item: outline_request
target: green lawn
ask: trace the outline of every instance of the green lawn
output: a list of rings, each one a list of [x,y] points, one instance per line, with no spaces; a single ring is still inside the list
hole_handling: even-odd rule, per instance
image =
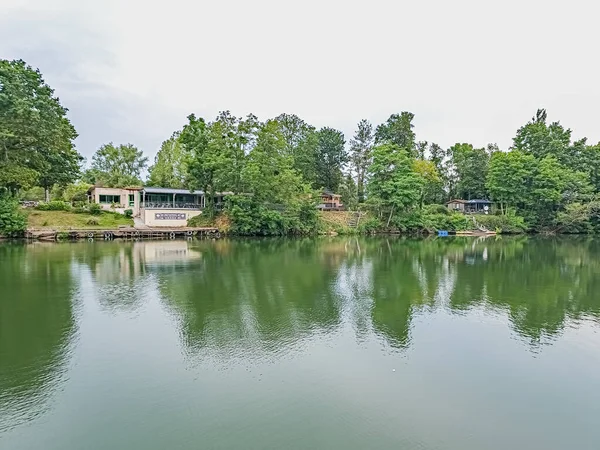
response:
[[[28,217],[28,227],[38,229],[52,229],[56,230],[63,229],[115,229],[121,226],[133,226],[133,220],[122,215],[110,212],[103,212],[99,215],[79,214],[63,211],[50,211],[28,210],[26,213]],[[97,219],[97,224],[93,222]]]

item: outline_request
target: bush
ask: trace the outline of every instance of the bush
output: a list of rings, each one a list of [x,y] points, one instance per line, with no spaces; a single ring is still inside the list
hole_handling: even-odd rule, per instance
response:
[[[88,212],[93,215],[100,215],[102,211],[102,207],[99,204],[95,203],[91,203],[88,207]]]
[[[528,228],[523,217],[518,216],[513,212],[506,213],[508,214],[498,216],[494,215],[479,215],[475,216],[476,221],[481,225],[490,230],[500,231],[501,233],[512,234],[517,234],[526,232]]]
[[[425,205],[423,208],[423,213],[426,214],[436,214],[449,215],[454,213],[448,209],[445,205],[433,204],[429,204],[431,205]]]
[[[20,199],[23,201],[43,201],[45,198],[45,193],[44,188],[37,186],[39,187],[34,187],[26,191],[21,194]]]
[[[96,217],[90,217],[86,220],[86,224],[89,225],[99,225],[99,219]]]
[[[14,199],[10,198],[0,198],[0,234],[12,237],[22,235],[25,231],[27,227],[27,222],[26,218],[19,208],[18,202]]]
[[[316,233],[318,225],[318,214],[314,204],[309,199],[284,206],[267,204],[256,201],[254,197],[239,195],[227,196],[226,212],[231,222],[230,233],[241,235],[253,235],[276,236],[295,234],[303,234]]]
[[[382,228],[382,224],[378,218],[372,216],[367,218],[360,222],[358,228],[359,232],[364,233],[373,233]]]
[[[133,210],[131,209],[128,209],[124,210],[124,216],[127,218],[132,218],[133,216]]]
[[[47,211],[71,211],[72,207],[71,207],[70,203],[62,201],[52,201],[47,203],[41,202],[37,207],[38,210]]]

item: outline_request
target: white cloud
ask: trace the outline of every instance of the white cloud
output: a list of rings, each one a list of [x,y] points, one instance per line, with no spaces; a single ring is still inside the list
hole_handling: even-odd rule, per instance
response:
[[[593,143],[600,139],[595,108],[600,99],[595,22],[599,7],[592,2],[508,1],[493,4],[474,0],[408,2],[388,1],[354,2],[309,0],[299,3],[260,0],[219,2],[172,0],[167,2],[127,1],[10,1],[0,22],[0,55],[23,59],[40,68],[70,110],[72,119],[80,133],[79,149],[88,156],[104,141],[132,142],[151,155],[170,133],[181,126],[190,112],[210,118],[224,108],[239,116],[253,112],[263,119],[284,112],[296,113],[314,125],[341,128],[349,138],[361,117],[380,123],[391,113],[407,110],[414,112],[417,138],[448,146],[458,141],[482,146],[491,141],[506,149],[517,128],[528,120],[539,106],[547,108],[550,118],[574,129],[575,137],[588,136]]]

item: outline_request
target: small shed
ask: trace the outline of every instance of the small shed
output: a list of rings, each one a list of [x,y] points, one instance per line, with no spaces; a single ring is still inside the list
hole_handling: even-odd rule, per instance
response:
[[[465,210],[465,206],[466,202],[465,200],[457,199],[453,199],[446,203],[447,208],[453,211],[462,212],[466,211]]]

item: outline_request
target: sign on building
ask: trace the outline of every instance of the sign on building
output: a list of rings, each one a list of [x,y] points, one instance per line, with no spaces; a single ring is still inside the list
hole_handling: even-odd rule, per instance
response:
[[[184,213],[155,213],[155,220],[186,220],[186,214]]]

